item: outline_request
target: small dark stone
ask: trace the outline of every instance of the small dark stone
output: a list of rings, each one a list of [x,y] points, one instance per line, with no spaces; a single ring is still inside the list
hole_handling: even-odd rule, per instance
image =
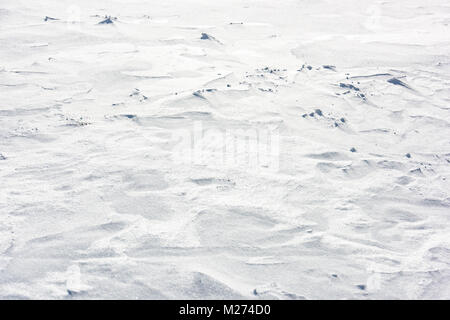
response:
[[[314,117],[314,112],[312,112],[308,115],[311,117]]]
[[[305,118],[307,117],[307,114],[303,114],[302,117]]]
[[[403,82],[400,80],[396,78],[392,78],[388,80],[387,81],[387,82],[392,84],[402,86],[409,89],[409,86],[408,86]]]
[[[411,158],[411,154],[409,153],[408,152],[405,156],[408,158]]]
[[[365,290],[366,289],[366,285],[357,285],[357,287],[361,290]]]
[[[199,98],[206,100],[206,98],[202,95],[200,90],[199,90],[195,92],[193,92],[193,95]]]
[[[323,116],[323,114],[321,110],[320,109],[316,109],[315,112],[317,115],[322,116]]]
[[[419,168],[415,168],[417,169],[410,170],[410,173],[415,174],[421,176],[423,176],[423,173],[421,169]]]
[[[7,158],[2,154],[0,154],[0,160],[6,160]]]
[[[335,71],[336,67],[332,65],[323,65],[324,70],[325,69],[328,69],[334,71]]]
[[[352,152],[356,152],[357,150],[353,147],[349,150]]]
[[[356,87],[351,84],[340,83],[339,85],[341,88],[345,88],[352,89],[356,91],[360,91],[360,89]]]
[[[110,16],[108,17],[106,17],[106,19],[98,23],[99,24],[113,24],[113,22]]]
[[[344,123],[346,122],[345,118],[341,118],[340,121]]]

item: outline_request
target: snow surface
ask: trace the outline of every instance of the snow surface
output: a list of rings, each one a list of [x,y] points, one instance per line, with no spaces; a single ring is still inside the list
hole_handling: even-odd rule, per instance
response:
[[[450,298],[450,40],[450,5],[447,0],[377,1],[342,0],[144,1],[45,1],[1,0],[0,13],[0,299],[68,299],[185,299],[239,298],[270,299],[311,299]]]

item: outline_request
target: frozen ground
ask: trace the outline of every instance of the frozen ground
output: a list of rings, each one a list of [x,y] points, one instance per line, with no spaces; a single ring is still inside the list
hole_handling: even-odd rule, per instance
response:
[[[1,0],[0,11],[0,298],[68,299],[113,298],[137,299],[182,298],[341,299],[450,298],[450,5],[447,0],[381,1],[275,1],[271,0],[221,1],[33,1]],[[249,143],[233,151],[230,145],[242,138]],[[254,149],[255,134],[260,147],[266,141],[270,148]]]

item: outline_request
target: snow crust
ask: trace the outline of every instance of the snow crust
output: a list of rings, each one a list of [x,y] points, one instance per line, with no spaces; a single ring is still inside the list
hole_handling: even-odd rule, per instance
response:
[[[269,0],[219,1],[195,0],[182,1],[44,1],[2,0],[0,11],[0,299],[227,299],[450,299],[450,123],[450,4],[446,1]]]

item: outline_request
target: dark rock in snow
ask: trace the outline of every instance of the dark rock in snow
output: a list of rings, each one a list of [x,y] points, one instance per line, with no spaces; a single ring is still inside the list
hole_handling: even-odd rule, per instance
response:
[[[44,21],[55,20],[60,20],[58,19],[47,16],[44,18]]]
[[[211,36],[210,36],[206,33],[202,33],[201,36],[201,38],[199,39],[204,40],[211,40]]]
[[[221,42],[214,37],[206,33],[201,33],[201,35],[200,39],[203,40],[209,40],[214,41],[220,44],[222,44]]]
[[[336,71],[336,67],[332,65],[323,65],[322,67],[325,69],[330,69],[328,70]]]
[[[323,116],[323,114],[321,110],[320,109],[316,109],[315,112],[318,116]]]
[[[410,170],[410,173],[418,176],[424,176],[424,175],[421,169],[419,168],[415,168],[417,169]]]
[[[408,152],[405,156],[408,158],[411,158],[411,154],[409,153]]]
[[[198,91],[193,92],[193,95],[199,98],[207,100],[206,99],[203,95],[202,95],[200,90],[196,90]]]
[[[111,16],[105,16],[105,20],[102,21],[97,24],[111,24],[115,23],[112,21],[117,19],[116,18],[112,18]]]
[[[7,158],[2,154],[0,154],[0,160],[6,160]]]
[[[360,91],[360,89],[356,87],[351,84],[340,83],[339,87],[340,86],[342,88],[347,88],[352,89],[356,91]]]
[[[410,87],[400,80],[396,78],[392,78],[388,80],[387,81],[387,82],[392,84],[402,86],[406,88],[410,89]]]
[[[357,150],[353,147],[349,150],[352,152],[356,152]]]
[[[366,289],[366,285],[357,285],[357,287],[361,290],[365,290]]]

